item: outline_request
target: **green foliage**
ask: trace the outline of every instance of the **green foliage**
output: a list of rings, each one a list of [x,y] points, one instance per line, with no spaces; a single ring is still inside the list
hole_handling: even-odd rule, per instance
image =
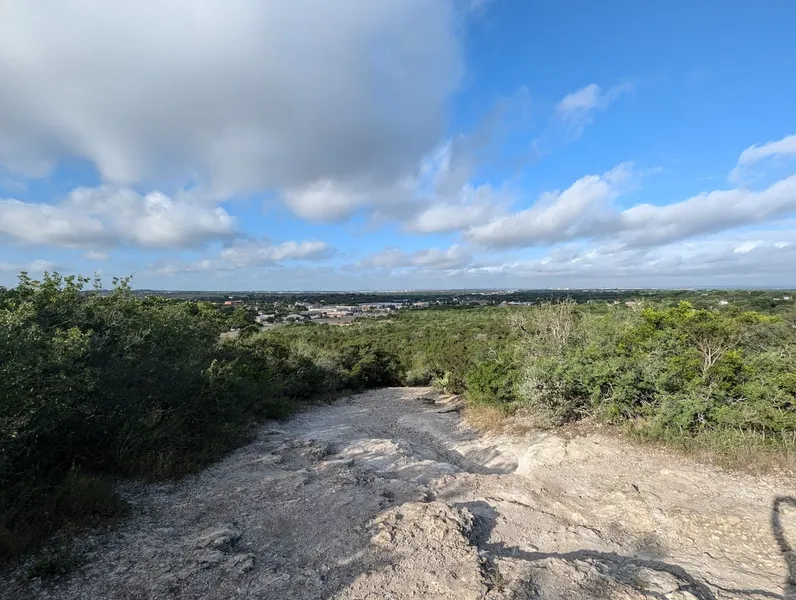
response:
[[[473,369],[467,376],[467,398],[474,403],[507,403],[516,399],[519,372],[512,356],[507,353],[501,353],[488,360],[484,360]]]
[[[577,305],[567,301],[524,308],[440,309],[401,313],[388,319],[359,321],[347,326],[299,325],[275,329],[264,335],[308,354],[350,377],[356,361],[351,347],[378,353],[379,360],[369,359],[366,380],[373,385],[431,383],[447,392],[465,393],[471,402],[498,405],[509,410],[525,404],[535,411],[540,421],[555,425],[589,416],[631,427],[636,434],[665,441],[700,436],[718,441],[722,431],[732,438],[739,431],[760,436],[775,443],[796,431],[796,372],[792,358],[796,345],[796,318],[767,316],[730,305],[722,308],[697,307],[673,294],[674,302],[628,307],[621,305]],[[387,378],[376,377],[380,369]]]
[[[387,318],[362,319],[348,325],[294,324],[257,333],[251,309],[132,293],[128,279],[117,279],[110,292],[86,289],[89,279],[51,274],[36,282],[23,273],[16,289],[0,289],[0,557],[14,556],[34,546],[59,526],[85,524],[124,513],[124,505],[113,493],[113,479],[122,476],[166,477],[183,475],[219,457],[246,438],[253,423],[266,418],[282,418],[316,398],[378,386],[434,384],[450,393],[464,393],[472,403],[492,404],[506,412],[525,404],[554,425],[588,416],[628,425],[636,435],[696,448],[700,439],[726,449],[743,439],[750,446],[793,450],[796,439],[796,311],[783,300],[770,304],[771,294],[734,293],[734,304],[717,309],[715,293],[695,294],[665,293],[660,303],[630,308],[622,304],[561,302],[530,307],[479,307],[402,311]],[[221,334],[234,326],[241,331],[236,339],[221,341]],[[41,570],[57,572],[59,561],[44,558]],[[751,311],[758,302],[778,317]]]
[[[651,306],[642,310],[600,315],[584,311],[576,321],[571,340],[560,354],[539,352],[540,342],[532,334],[524,341],[525,359],[524,373],[520,386],[522,400],[537,409],[555,424],[591,415],[618,423],[630,423],[637,434],[664,440],[710,434],[715,440],[722,431],[756,433],[776,443],[796,431],[796,378],[791,353],[796,344],[794,329],[777,318],[731,308],[725,310],[697,309],[687,301],[669,307]]]
[[[369,344],[352,344],[341,347],[340,362],[342,369],[348,373],[347,382],[349,387],[353,389],[361,389],[387,386],[400,384],[396,366],[391,356],[387,351]]]
[[[255,311],[240,306],[235,308],[227,317],[227,323],[230,328],[242,330],[250,326],[255,324],[255,318],[256,314]]]
[[[83,473],[78,468],[72,468],[60,478],[51,477],[47,478],[30,475],[12,482],[7,481],[0,494],[0,557],[10,557],[33,546],[48,535],[56,526],[67,526],[71,528],[78,528],[96,523],[100,520],[114,519],[127,514],[127,505],[114,491],[113,481],[107,478]]]
[[[436,309],[420,311],[403,312],[385,319],[371,319],[358,321],[346,326],[315,324],[290,325],[274,329],[262,335],[322,361],[330,363],[353,379],[348,382],[351,387],[379,385],[421,385],[432,383],[450,393],[462,393],[467,391],[467,377],[497,349],[510,347],[517,339],[517,334],[508,324],[506,308],[486,309]]]
[[[115,280],[111,293],[84,290],[89,279],[51,274],[36,282],[23,273],[17,288],[0,292],[0,557],[18,554],[64,523],[86,522],[118,512],[118,501],[107,478],[131,475],[149,477],[177,476],[194,470],[239,444],[257,419],[286,416],[312,397],[347,387],[360,388],[397,382],[382,351],[364,346],[351,348],[344,363],[318,361],[274,340],[256,335],[242,335],[239,340],[221,343],[219,334],[229,328],[230,319],[209,303],[175,301],[151,296],[137,297],[131,293],[129,280]],[[242,321],[250,315],[235,310],[232,317]]]

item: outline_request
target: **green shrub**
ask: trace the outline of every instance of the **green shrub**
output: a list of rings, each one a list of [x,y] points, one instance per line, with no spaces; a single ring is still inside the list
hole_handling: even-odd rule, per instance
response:
[[[466,379],[468,399],[475,403],[507,403],[516,399],[519,373],[512,356],[508,353],[502,353],[489,360],[485,360],[469,373]]]
[[[362,389],[395,385],[400,384],[399,371],[395,360],[390,354],[379,348],[366,344],[351,344],[340,348],[340,363],[347,376],[347,387],[354,389]]]
[[[384,319],[361,320],[347,326],[296,324],[257,334],[251,327],[252,311],[221,308],[209,303],[134,297],[126,280],[115,280],[112,292],[86,291],[87,279],[52,274],[37,282],[23,274],[15,290],[0,289],[0,557],[13,556],[31,548],[60,524],[88,522],[124,512],[110,483],[118,476],[166,477],[183,475],[216,459],[245,439],[257,420],[285,417],[316,397],[372,387],[433,384],[449,393],[466,393],[470,402],[507,410],[524,403],[553,425],[589,416],[629,426],[636,435],[685,447],[710,443],[724,451],[740,440],[772,452],[792,453],[796,431],[796,318],[793,309],[783,310],[779,319],[748,311],[695,308],[692,304],[649,305],[638,311],[619,306],[585,307],[566,302],[521,309],[498,308],[409,311]],[[239,338],[222,342],[219,335],[233,325],[241,328]]]
[[[559,351],[549,352],[549,341],[530,331],[523,343],[524,364],[519,397],[555,425],[589,415],[617,423],[632,422],[636,432],[657,440],[710,434],[714,440],[719,431],[755,432],[773,439],[783,439],[796,431],[796,382],[790,348],[794,347],[794,330],[776,319],[747,311],[695,309],[687,301],[665,308],[650,306],[641,311],[596,315],[584,311],[570,322],[574,323],[565,344],[558,344]]]
[[[347,385],[366,387],[395,380],[382,351],[363,348],[347,373],[329,368],[277,341],[256,335],[244,335],[238,340],[221,343],[219,336],[229,323],[211,304],[133,297],[127,280],[117,280],[110,294],[84,291],[87,279],[47,274],[41,282],[22,275],[18,287],[0,294],[0,553],[7,557],[25,550],[63,523],[78,521],[79,512],[100,517],[115,511],[115,500],[106,477],[130,475],[156,477],[183,475],[217,458],[244,440],[254,421],[287,415],[322,390],[333,391]],[[232,316],[240,321],[249,314],[237,311]]]

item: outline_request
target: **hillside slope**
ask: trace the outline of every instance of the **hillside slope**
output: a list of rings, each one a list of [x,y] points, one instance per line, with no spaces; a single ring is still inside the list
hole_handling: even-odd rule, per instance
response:
[[[721,471],[672,455],[594,434],[569,439],[543,432],[520,437],[480,436],[463,424],[458,414],[430,401],[431,391],[420,388],[393,388],[364,393],[299,415],[286,422],[263,426],[255,441],[208,470],[175,484],[130,485],[123,491],[134,506],[133,516],[111,532],[84,536],[74,542],[85,563],[64,579],[46,584],[14,573],[0,590],[0,598],[118,599],[149,598],[401,599],[652,598],[663,599],[796,598],[796,590],[788,585],[788,559],[792,585],[796,567],[785,538],[796,538],[796,509],[785,499],[773,514],[775,497],[796,496],[796,482]]]

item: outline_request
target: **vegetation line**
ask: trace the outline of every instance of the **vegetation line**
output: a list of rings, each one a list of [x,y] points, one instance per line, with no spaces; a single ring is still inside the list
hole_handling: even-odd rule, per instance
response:
[[[484,306],[392,311],[388,316],[355,320],[345,327],[315,322],[282,325],[261,332],[250,310],[215,302],[133,294],[129,280],[116,280],[111,293],[87,289],[89,279],[52,274],[36,282],[23,274],[16,289],[0,289],[0,558],[12,558],[38,545],[59,527],[81,525],[124,514],[124,504],[113,494],[113,478],[128,476],[155,478],[180,476],[215,460],[245,439],[254,422],[287,416],[307,402],[340,392],[392,385],[435,385],[448,392],[465,394],[471,409],[486,408],[481,417],[527,411],[540,426],[550,427],[588,417],[622,426],[634,436],[713,456],[733,465],[796,464],[796,313],[787,302],[751,310],[735,301],[704,306],[707,293],[665,293],[626,303],[584,298],[527,305]],[[221,339],[232,327],[240,332],[236,338]]]

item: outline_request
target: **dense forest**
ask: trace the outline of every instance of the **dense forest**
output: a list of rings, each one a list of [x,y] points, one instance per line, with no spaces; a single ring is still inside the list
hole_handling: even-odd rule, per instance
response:
[[[738,464],[752,455],[770,457],[771,463],[796,461],[796,310],[770,293],[667,293],[661,296],[636,294],[629,303],[560,295],[531,306],[496,306],[400,311],[386,317],[363,319],[345,326],[314,323],[287,325],[259,333],[255,327],[246,327],[236,339],[222,339],[221,334],[246,316],[242,311],[225,312],[217,303],[134,293],[128,280],[116,280],[111,292],[85,278],[48,275],[38,282],[22,274],[17,288],[0,290],[0,557],[15,557],[36,545],[58,527],[79,526],[124,513],[124,503],[114,494],[113,483],[117,477],[171,478],[196,470],[242,442],[258,421],[287,416],[306,403],[330,399],[341,393],[388,385],[433,385],[451,393],[462,393],[473,406],[488,406],[504,414],[529,413],[540,427],[553,427],[586,418],[612,424],[634,436],[693,450],[706,448]],[[717,297],[737,300],[718,304]]]

